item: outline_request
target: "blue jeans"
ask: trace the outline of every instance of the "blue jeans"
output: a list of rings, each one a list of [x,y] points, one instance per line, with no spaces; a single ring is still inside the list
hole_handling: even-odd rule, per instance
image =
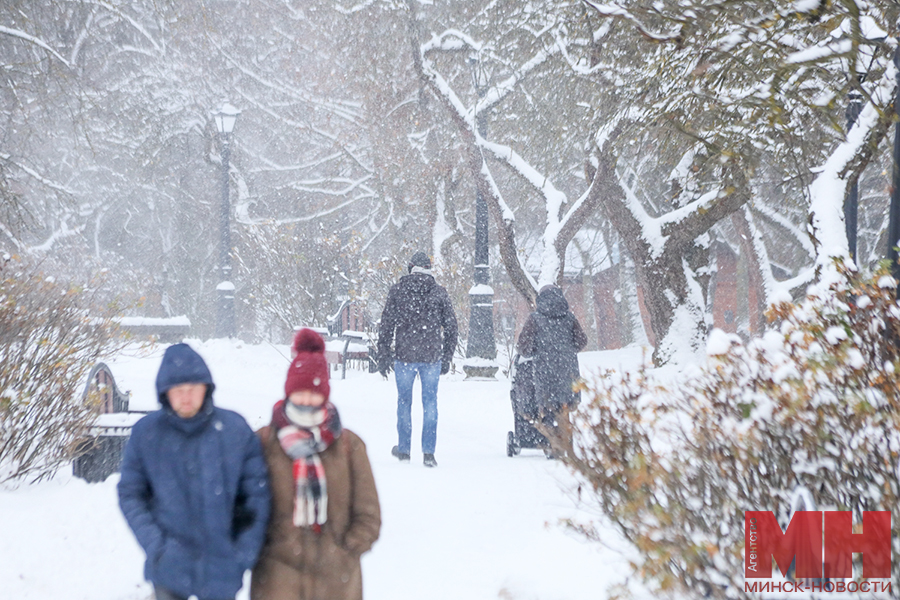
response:
[[[426,454],[433,454],[435,450],[438,414],[437,401],[437,391],[441,368],[441,362],[431,363],[410,363],[394,361],[395,378],[398,391],[397,425],[399,441],[398,446],[399,453],[410,454],[412,426],[411,415],[413,386],[417,373],[421,379],[423,410],[422,451]]]

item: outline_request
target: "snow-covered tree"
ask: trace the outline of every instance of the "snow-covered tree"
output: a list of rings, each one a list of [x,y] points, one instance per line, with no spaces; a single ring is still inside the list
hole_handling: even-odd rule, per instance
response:
[[[577,5],[552,1],[513,6],[498,1],[459,9],[454,21],[442,13],[442,28],[424,34],[431,25],[425,9],[415,12],[421,76],[445,107],[465,143],[470,170],[493,209],[504,263],[517,289],[531,299],[535,287],[560,279],[565,248],[584,220],[597,211],[610,221],[634,260],[656,343],[657,363],[700,351],[706,338],[710,242],[716,226],[745,206],[751,209],[741,224],[752,234],[756,282],[769,302],[812,278],[808,273],[779,286],[770,271],[763,238],[751,217],[754,206],[796,231],[811,216],[819,271],[835,253],[830,241],[840,221],[834,218],[846,188],[870,162],[887,129],[894,73],[890,60],[895,7],[865,3],[786,3],[625,2],[605,4],[588,0]],[[534,282],[523,266],[515,227],[523,212],[544,214],[541,270]],[[850,136],[843,140],[843,102],[851,88],[863,96],[864,108]],[[464,66],[467,57],[490,71],[490,85],[482,98],[474,94]],[[562,139],[581,156],[544,150],[546,140]],[[491,111],[493,127],[489,139],[477,130],[478,117]],[[780,203],[763,196],[777,177]],[[525,184],[511,188],[499,174],[502,170]],[[560,126],[550,135],[540,125],[551,118]],[[802,205],[799,223],[786,216]],[[540,198],[540,209],[525,201],[528,196]],[[582,181],[559,182],[578,172]]]
[[[173,3],[72,0],[37,3],[13,1],[0,6],[0,57],[6,85],[0,91],[0,185],[3,246],[72,264],[85,274],[110,267],[121,290],[146,299],[145,311],[189,315],[201,334],[210,330],[217,273],[217,210],[222,150],[209,113],[225,99],[243,108],[235,133],[230,172],[236,264],[261,266],[234,274],[239,298],[259,295],[268,256],[254,240],[284,240],[295,227],[318,226],[358,256],[359,273],[344,273],[365,286],[364,272],[381,263],[398,270],[412,251],[429,248],[438,264],[463,277],[471,259],[472,202],[477,188],[490,205],[501,258],[512,285],[530,302],[539,286],[562,280],[567,246],[583,226],[605,233],[633,267],[648,313],[658,362],[668,361],[680,347],[699,351],[708,328],[711,242],[723,239],[745,254],[761,298],[771,302],[828,270],[829,256],[843,255],[839,244],[810,242],[806,228],[812,218],[815,240],[834,240],[842,191],[878,156],[889,122],[897,9],[893,3],[755,1],[749,4],[692,2],[500,1],[441,4],[386,0],[305,5],[267,0]],[[844,136],[843,111],[850,90],[858,92],[864,105],[852,133]],[[863,249],[871,258],[882,224],[866,212]],[[260,322],[252,306],[242,302],[241,322],[252,329]]]

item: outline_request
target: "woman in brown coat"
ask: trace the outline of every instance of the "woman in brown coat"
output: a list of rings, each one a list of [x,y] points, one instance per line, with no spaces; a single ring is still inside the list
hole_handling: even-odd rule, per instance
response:
[[[328,366],[324,357],[324,340],[312,330],[304,329],[297,334],[293,349],[296,355],[289,369],[285,386],[286,399],[274,404],[272,423],[259,431],[270,474],[273,507],[265,544],[260,558],[253,572],[250,592],[251,600],[360,600],[362,596],[360,556],[371,548],[379,535],[381,521],[378,497],[364,443],[352,432],[341,427],[337,410],[329,401]]]

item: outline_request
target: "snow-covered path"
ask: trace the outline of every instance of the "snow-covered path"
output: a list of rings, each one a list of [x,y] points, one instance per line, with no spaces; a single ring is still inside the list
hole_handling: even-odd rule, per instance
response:
[[[592,516],[575,507],[572,478],[561,465],[532,450],[512,459],[505,456],[505,440],[512,423],[507,381],[467,383],[460,374],[442,377],[439,392],[438,469],[425,469],[417,437],[421,430],[421,403],[414,404],[413,461],[402,465],[389,455],[395,441],[395,385],[376,376],[349,370],[345,382],[333,373],[332,396],[346,425],[366,441],[382,504],[383,524],[381,539],[363,560],[365,596],[368,600],[475,599],[603,599],[611,586],[624,583],[629,570],[625,558],[613,549],[625,546],[611,533],[605,548],[568,534],[558,522],[565,518],[588,519]],[[151,596],[150,587],[142,581],[143,556],[119,513],[114,493],[118,475],[92,486],[72,477],[65,468],[55,480],[0,493],[0,598],[44,600],[145,600]],[[255,429],[267,422],[271,405],[279,396],[287,363],[285,346],[255,346],[220,341],[192,344],[208,361],[217,385],[216,404],[241,412]],[[162,349],[141,355],[121,355],[111,365],[123,388],[131,390],[134,409],[154,409],[153,384]],[[594,353],[587,358],[592,363],[621,359],[623,354]]]

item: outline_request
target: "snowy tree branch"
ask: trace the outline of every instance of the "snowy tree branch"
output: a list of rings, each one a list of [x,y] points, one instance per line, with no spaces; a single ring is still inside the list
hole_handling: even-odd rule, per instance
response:
[[[848,133],[847,139],[836,147],[820,170],[819,174],[810,186],[810,233],[816,245],[816,265],[821,282],[829,286],[839,275],[835,269],[834,259],[840,259],[850,265],[848,243],[843,218],[843,204],[848,185],[852,183],[871,159],[880,141],[886,134],[893,119],[893,112],[882,108],[890,106],[897,87],[897,69],[892,60],[886,67],[881,79],[873,93],[873,100],[865,105],[854,126]]]
[[[163,45],[157,42],[155,38],[148,32],[144,26],[135,19],[121,11],[120,9],[104,0],[83,0],[87,3],[99,6],[127,21],[133,28],[139,32],[141,36],[148,40],[154,48],[160,54],[164,54],[165,50]]]
[[[8,27],[0,26],[0,34],[3,34],[18,38],[33,44],[48,52],[58,59],[67,67],[71,67],[70,62],[63,58],[60,54],[41,39],[19,30],[10,28]]]
[[[623,19],[632,23],[639,32],[645,37],[656,42],[668,42],[677,40],[680,36],[680,32],[659,33],[651,31],[642,21],[631,12],[617,4],[611,3],[600,3],[593,0],[582,0],[586,6],[594,9],[599,15],[607,17],[613,17]]]

